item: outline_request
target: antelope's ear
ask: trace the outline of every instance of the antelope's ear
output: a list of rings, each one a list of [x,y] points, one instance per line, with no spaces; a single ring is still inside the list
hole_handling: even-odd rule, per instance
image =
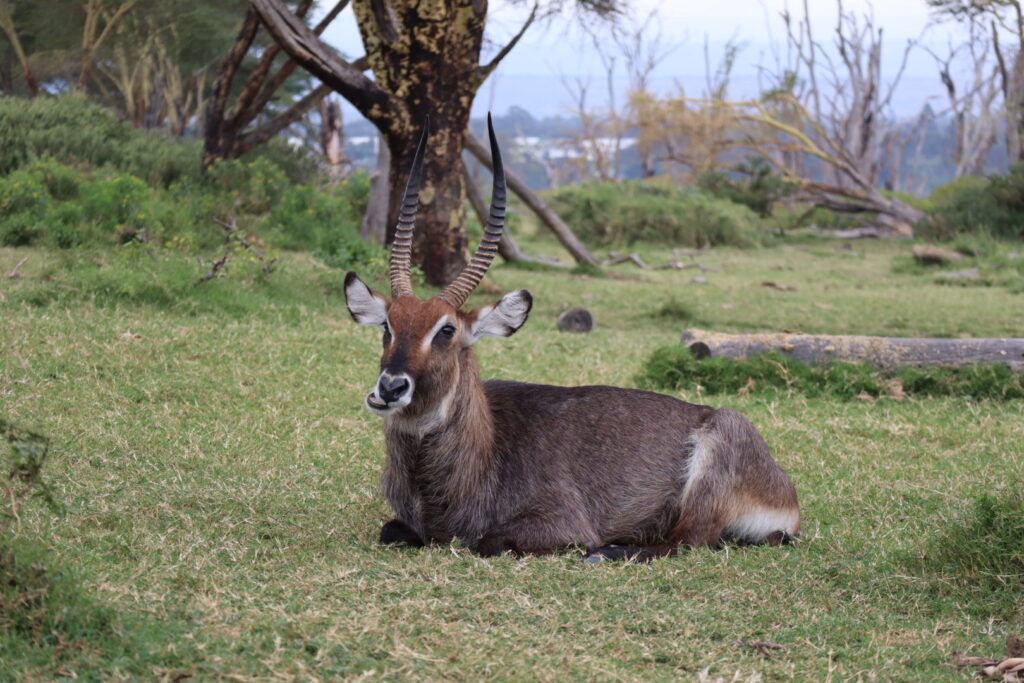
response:
[[[510,336],[523,326],[526,321],[532,306],[532,295],[526,290],[519,290],[505,295],[500,301],[495,304],[483,307],[471,314],[472,321],[469,332],[469,344],[474,343],[484,336]]]
[[[358,277],[354,272],[350,271],[346,275],[344,287],[347,307],[354,321],[363,325],[383,325],[386,321],[388,300],[384,297],[371,291]]]

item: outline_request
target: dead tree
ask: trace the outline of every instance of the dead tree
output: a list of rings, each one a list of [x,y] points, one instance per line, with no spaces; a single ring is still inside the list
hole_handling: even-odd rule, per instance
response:
[[[947,94],[948,110],[953,119],[955,135],[954,157],[955,165],[955,177],[970,175],[982,175],[987,157],[996,141],[1003,113],[997,103],[1001,94],[998,78],[1000,71],[998,64],[989,64],[989,49],[992,43],[979,31],[976,22],[971,22],[968,40],[957,48],[950,45],[945,56],[941,56],[934,51],[926,48],[935,61],[942,82]],[[969,80],[958,88],[951,66],[964,51],[968,55],[971,68]]]
[[[1020,0],[928,0],[929,4],[941,15],[968,22],[973,36],[979,30],[990,32],[992,46],[998,68],[1000,87],[1004,102],[1006,143],[1010,165],[1024,160],[1024,8]],[[1016,46],[1005,45],[1005,38],[1008,34]]]
[[[333,185],[339,181],[345,172],[348,163],[345,157],[342,113],[340,104],[336,99],[326,98],[321,101],[319,106],[320,120],[320,145],[327,166],[329,182]]]
[[[390,152],[386,139],[382,134],[378,134],[377,147],[377,160],[376,167],[370,177],[370,192],[367,209],[360,227],[360,236],[365,239],[381,245],[385,244],[387,237],[388,224]]]
[[[553,233],[558,240],[577,262],[597,265],[598,261],[580,241],[559,216],[547,206],[543,200],[529,189],[519,177],[506,168],[504,172],[509,189],[518,196]],[[465,148],[484,165],[493,171],[493,167],[490,152],[468,128],[465,132]]]
[[[751,124],[743,143],[769,159],[783,175],[797,183],[801,190],[795,197],[821,207],[844,212],[876,212],[880,226],[889,232],[909,235],[924,213],[899,200],[883,196],[879,189],[887,150],[894,142],[890,111],[891,100],[904,71],[913,41],[907,43],[895,75],[886,83],[882,76],[883,33],[870,16],[859,17],[840,8],[832,46],[839,58],[833,61],[825,47],[815,38],[809,15],[808,0],[804,0],[804,16],[796,22],[787,11],[783,15],[791,60],[775,78],[778,86],[759,99],[731,103],[741,119]],[[812,176],[806,164],[793,161],[810,157],[818,161],[825,171],[820,179]]]

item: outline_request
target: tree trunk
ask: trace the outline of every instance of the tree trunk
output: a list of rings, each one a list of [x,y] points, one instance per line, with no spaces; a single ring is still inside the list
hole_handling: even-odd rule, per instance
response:
[[[423,164],[423,172],[413,244],[413,262],[421,265],[427,282],[435,286],[442,286],[454,280],[466,264],[467,242],[465,215],[466,190],[461,170],[463,135],[469,116],[468,107],[461,111],[438,112],[437,116],[431,116],[429,124],[430,132]],[[387,242],[392,241],[417,141],[419,124],[409,124],[409,129],[394,130],[399,127],[397,120],[385,134],[391,150],[391,161],[388,175],[390,192]]]
[[[373,72],[373,81],[323,43],[278,0],[249,0],[252,7],[280,47],[300,65],[351,102],[385,136],[391,149],[389,226],[395,226],[419,132],[430,116],[413,260],[421,265],[430,285],[448,284],[466,264],[465,186],[460,167],[463,138],[476,90],[498,62],[522,35],[522,31],[487,65],[478,64],[488,3],[484,0],[363,0],[353,4],[368,63]]]
[[[945,338],[902,338],[838,335],[762,334],[737,335],[717,333],[696,329],[688,329],[683,332],[682,341],[699,358],[711,356],[738,359],[772,351],[778,351],[807,363],[826,363],[834,360],[859,361],[883,368],[932,365],[959,366],[988,363],[1002,363],[1017,371],[1024,371],[1024,338],[959,339]]]
[[[383,135],[378,134],[378,154],[376,168],[371,177],[370,192],[367,209],[360,227],[360,236],[364,239],[383,246],[386,242],[388,228],[389,184],[390,152],[386,140]]]
[[[271,70],[281,47],[273,45],[264,50],[257,66],[247,79],[233,104],[228,108],[228,99],[236,73],[249,51],[261,22],[266,20],[258,12],[254,2],[248,9],[241,29],[228,53],[220,62],[214,83],[204,127],[204,143],[201,165],[204,172],[216,161],[222,159],[234,159],[263,144],[299,119],[332,91],[328,85],[322,85],[312,90],[272,119],[256,124],[256,120],[298,66],[297,59],[287,60],[272,74]],[[347,4],[349,0],[337,0],[334,6],[312,30],[301,23],[312,5],[312,0],[301,0],[295,16],[285,10],[289,17],[315,38]]]
[[[321,146],[328,172],[329,184],[336,185],[344,174],[346,162],[344,150],[344,137],[342,113],[340,103],[334,99],[326,98],[320,101],[319,110],[321,122],[320,139]]]

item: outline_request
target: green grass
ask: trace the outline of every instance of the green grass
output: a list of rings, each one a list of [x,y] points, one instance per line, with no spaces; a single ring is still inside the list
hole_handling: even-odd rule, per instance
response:
[[[0,677],[45,680],[73,673],[81,677],[296,679],[376,678],[426,680],[660,680],[761,675],[768,680],[967,680],[968,675],[943,665],[953,651],[999,655],[1008,633],[1024,631],[1024,591],[1019,573],[1018,504],[1024,473],[1024,402],[944,397],[868,403],[794,394],[769,396],[678,390],[677,397],[739,409],[757,425],[800,491],[804,536],[796,546],[695,551],[649,565],[583,566],[572,552],[541,558],[477,558],[458,545],[402,551],[376,545],[378,526],[390,516],[377,488],[383,449],[380,422],[360,407],[377,371],[379,334],[353,324],[343,306],[339,274],[290,254],[266,282],[248,272],[193,288],[185,260],[155,267],[150,283],[171,295],[115,287],[115,260],[92,264],[34,249],[0,249],[0,275],[28,256],[18,279],[0,278],[0,409],[4,418],[52,438],[47,477],[66,512],[57,518],[38,506],[24,508],[22,534],[42,541],[47,561],[80,592],[75,648],[8,634],[0,642]],[[1018,336],[1024,324],[1024,299],[1006,289],[938,286],[931,275],[895,269],[907,245],[857,242],[854,255],[829,242],[759,250],[712,250],[699,260],[722,271],[693,284],[693,271],[640,271],[628,265],[607,270],[613,277],[496,267],[490,278],[506,290],[527,286],[536,298],[531,320],[514,338],[480,342],[477,352],[484,375],[563,384],[604,383],[629,386],[654,348],[675,343],[690,320],[723,332],[794,330],[842,334]],[[596,328],[590,335],[563,335],[554,327],[558,312],[578,304],[593,311]],[[733,642],[762,639],[787,646],[767,659]],[[647,263],[664,263],[671,252],[640,248]],[[790,293],[761,286],[766,280],[797,287]],[[525,238],[523,248],[546,250],[548,244]],[[474,294],[471,306],[496,298]]]

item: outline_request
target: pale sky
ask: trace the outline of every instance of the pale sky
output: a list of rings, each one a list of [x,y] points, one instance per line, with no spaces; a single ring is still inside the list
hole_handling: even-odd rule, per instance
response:
[[[788,6],[793,15],[802,15],[803,3],[781,0],[632,0],[631,21],[641,22],[654,10],[662,44],[676,46],[655,72],[654,88],[664,94],[683,86],[690,94],[699,94],[704,82],[704,44],[707,39],[712,62],[717,63],[728,40],[742,45],[734,70],[733,89],[736,96],[756,95],[758,68],[774,65],[771,45],[782,46],[785,32],[778,14]],[[478,116],[491,105],[500,114],[513,105],[521,106],[538,116],[568,112],[573,99],[567,82],[590,78],[591,99],[598,107],[606,100],[605,71],[592,39],[569,14],[531,27],[517,47],[505,58],[493,81],[485,84],[477,97],[474,112]],[[932,18],[925,0],[890,0],[873,4],[864,0],[845,0],[846,12],[873,13],[876,25],[884,28],[883,71],[896,70],[907,39],[918,39]],[[938,96],[942,91],[931,56],[919,48],[913,52],[895,107],[901,115],[913,115],[930,96],[941,106]],[[517,31],[528,12],[529,4],[514,5],[506,0],[491,0],[485,53],[493,53]],[[351,9],[346,9],[325,33],[326,41],[353,58],[363,53]],[[837,3],[833,0],[808,0],[815,37],[827,43],[837,20]],[[930,28],[924,41],[937,48],[945,45],[950,36],[963,35],[957,26],[948,23]],[[625,88],[625,77],[616,79],[616,90]]]

